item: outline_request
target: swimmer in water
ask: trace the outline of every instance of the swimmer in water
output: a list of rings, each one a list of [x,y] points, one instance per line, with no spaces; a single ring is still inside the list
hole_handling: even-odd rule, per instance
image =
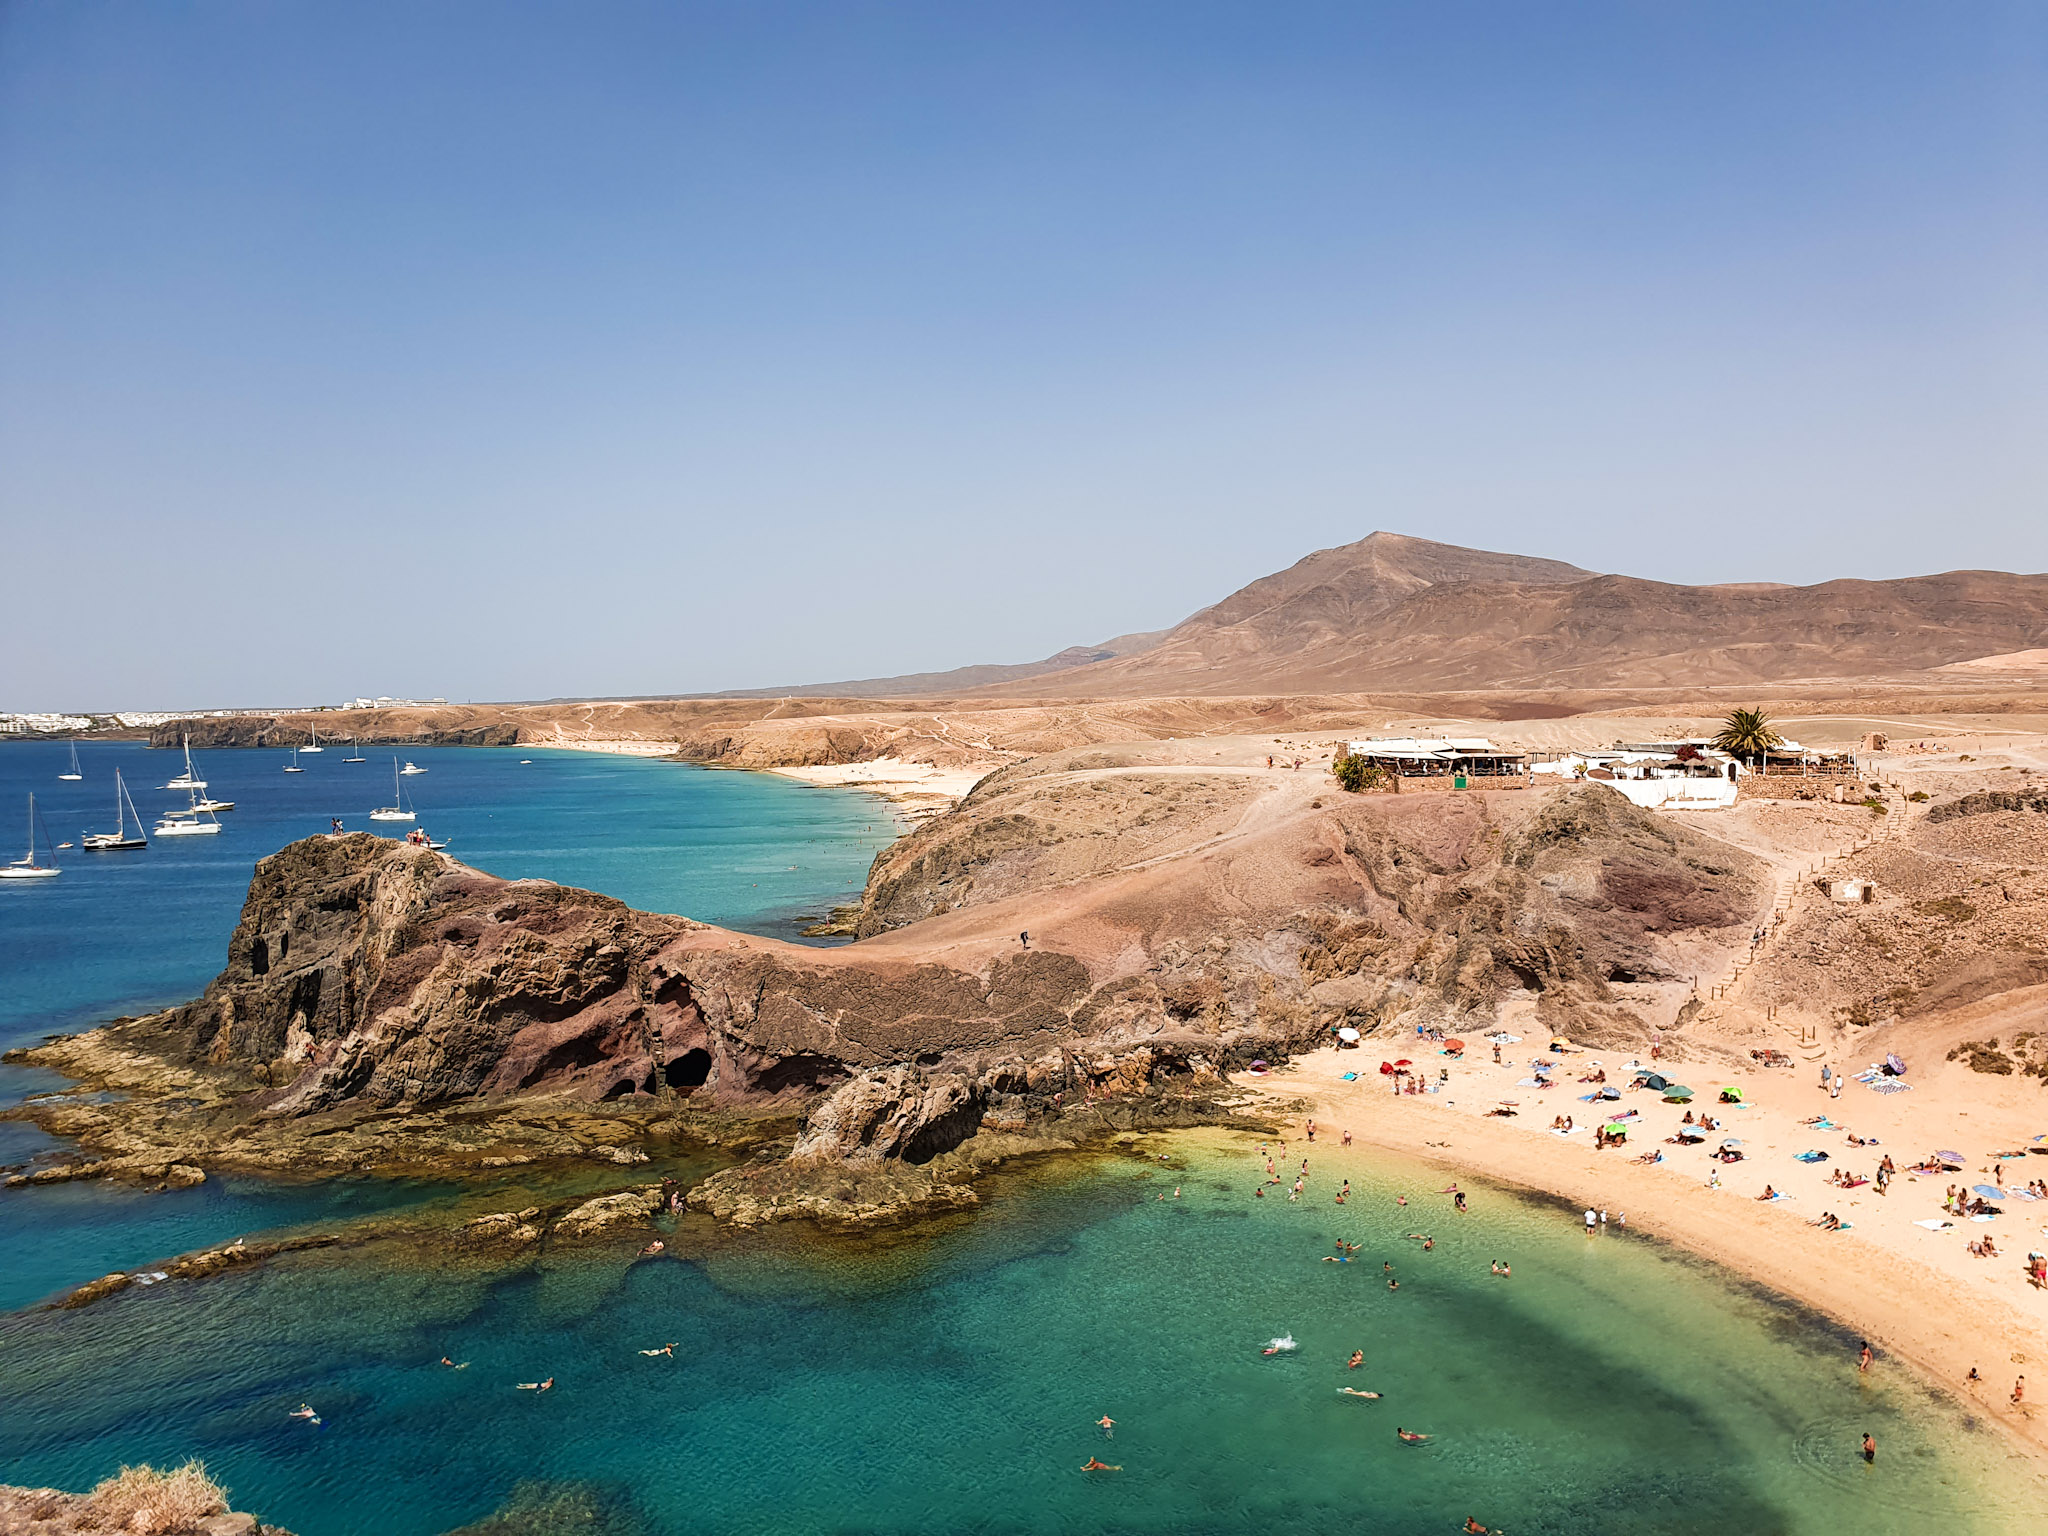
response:
[[[664,1251],[665,1245],[660,1239],[651,1242],[640,1250],[640,1256],[649,1256],[658,1254]]]
[[[1364,1358],[1362,1350],[1354,1350],[1347,1363],[1347,1369],[1356,1369],[1363,1365]]]
[[[1380,1393],[1367,1390],[1355,1389],[1348,1387],[1340,1387],[1337,1391],[1343,1395],[1348,1395],[1359,1398],[1377,1400],[1381,1398]]]
[[[1399,1284],[1397,1279],[1390,1277],[1387,1282],[1387,1287],[1390,1292],[1398,1290]]]
[[[1489,1529],[1480,1523],[1473,1517],[1468,1517],[1463,1529],[1465,1536],[1493,1536]]]
[[[671,1342],[659,1348],[642,1349],[638,1352],[645,1356],[652,1357],[657,1356],[667,1356],[672,1359],[675,1343]]]
[[[1120,1471],[1124,1469],[1120,1466],[1102,1463],[1099,1459],[1092,1457],[1079,1469],[1085,1471]]]
[[[290,1413],[289,1417],[296,1419],[304,1419],[318,1423],[318,1414],[309,1405],[302,1403],[300,1407]]]
[[[1102,1429],[1106,1438],[1113,1438],[1113,1433],[1115,1422],[1111,1417],[1105,1414],[1097,1423],[1098,1427]]]
[[[1427,1441],[1432,1437],[1422,1433],[1408,1431],[1404,1428],[1397,1427],[1397,1435],[1403,1443],[1412,1444],[1419,1444]]]
[[[533,1383],[521,1383],[517,1384],[518,1389],[523,1390],[546,1391],[551,1389],[554,1383],[554,1379],[550,1377],[542,1381]]]

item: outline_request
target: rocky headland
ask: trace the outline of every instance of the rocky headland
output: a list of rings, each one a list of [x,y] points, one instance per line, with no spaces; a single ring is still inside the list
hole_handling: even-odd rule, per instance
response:
[[[646,1219],[676,1191],[627,1171],[655,1156],[714,1147],[732,1165],[693,1183],[688,1206],[741,1226],[790,1217],[859,1224],[971,1203],[978,1172],[1023,1155],[1099,1144],[1118,1132],[1226,1120],[1237,1111],[1229,1071],[1326,1041],[1336,1027],[1410,1037],[1418,1024],[1471,1030],[1508,1016],[1591,1041],[1634,1042],[1679,1013],[1689,974],[1738,941],[1769,900],[1761,862],[1592,786],[1455,794],[1344,796],[1321,774],[1148,761],[1141,747],[1046,754],[991,775],[956,809],[897,841],[875,861],[848,947],[823,950],[760,939],[538,880],[500,880],[438,853],[360,834],[307,838],[259,864],[220,976],[190,1004],[49,1042],[16,1058],[69,1074],[81,1087],[11,1110],[72,1141],[73,1156],[12,1173],[10,1183],[102,1176],[167,1187],[223,1170],[299,1178],[345,1173],[488,1175],[525,1164],[619,1170],[611,1184],[584,1182],[575,1208],[494,1212],[468,1235],[481,1243],[569,1239]]]

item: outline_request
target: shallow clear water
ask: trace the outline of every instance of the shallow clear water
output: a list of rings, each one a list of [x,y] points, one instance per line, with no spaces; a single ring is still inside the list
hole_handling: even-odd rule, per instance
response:
[[[635,1262],[637,1240],[489,1266],[398,1243],[290,1256],[259,1270],[129,1291],[78,1312],[17,1311],[0,1319],[0,1480],[85,1487],[124,1461],[204,1457],[245,1506],[306,1536],[434,1536],[516,1499],[595,1498],[605,1520],[533,1514],[518,1529],[675,1536],[688,1532],[1450,1532],[1469,1514],[1516,1533],[1998,1533],[2028,1529],[2048,1495],[2001,1439],[1891,1369],[1860,1379],[1850,1340],[1803,1312],[1643,1240],[1582,1237],[1573,1212],[1484,1188],[1461,1219],[1419,1165],[1360,1156],[1353,1202],[1335,1208],[1322,1172],[1304,1204],[1251,1199],[1249,1146],[1218,1135],[1176,1137],[1174,1169],[1124,1156],[1047,1165],[995,1181],[984,1206],[923,1237],[830,1242],[789,1232],[735,1239],[685,1227],[669,1256]],[[765,932],[850,890],[891,828],[873,800],[763,778],[569,754],[419,749],[424,822],[480,868],[543,876]],[[222,838],[122,858],[66,853],[62,880],[0,892],[0,1042],[196,992],[218,965],[255,857],[378,798],[343,772],[337,751],[273,782],[276,754],[207,753],[201,768],[243,806]],[[467,1200],[508,1209],[618,1174],[600,1169],[482,1193],[362,1180],[289,1187],[226,1179],[163,1195],[81,1185],[0,1194],[0,1307],[21,1307],[61,1287],[237,1236]],[[145,786],[169,776],[164,753],[90,746],[84,805],[123,760]],[[0,804],[57,762],[50,748],[0,747]],[[49,1146],[33,1129],[0,1123],[0,1164]],[[62,1086],[47,1073],[0,1068],[0,1098]],[[52,794],[60,837],[103,820]],[[1366,1244],[1355,1264],[1320,1263],[1339,1234]],[[1264,1340],[1291,1332],[1299,1350],[1262,1358]],[[303,1400],[322,1411],[319,1429],[286,1417]],[[1865,1428],[1881,1445],[1875,1468],[1856,1455]],[[1387,1394],[1370,1403],[1336,1393],[1360,1382]],[[1427,1229],[1439,1237],[1428,1255],[1401,1234]],[[1120,1421],[1112,1444],[1091,1427],[1104,1412]],[[1404,1283],[1389,1294],[1379,1264],[1391,1257]],[[1403,1447],[1396,1423],[1437,1437]],[[1080,1472],[1095,1453],[1123,1472]],[[674,1360],[636,1353],[674,1340]],[[546,1395],[513,1385],[553,1375]]]
[[[707,770],[681,764],[544,749],[410,748],[397,753],[430,771],[402,781],[426,828],[467,864],[507,878],[539,877],[602,891],[638,907],[793,938],[800,918],[857,898],[869,863],[898,830],[885,804],[865,792],[809,786],[771,775]],[[392,795],[392,752],[365,749],[366,763],[344,764],[349,748],[338,745],[299,760],[305,772],[285,774],[289,753],[250,749],[195,753],[209,795],[237,803],[217,836],[156,839],[147,850],[101,853],[62,849],[56,880],[0,882],[0,1047],[192,997],[218,972],[256,860],[296,839],[326,831],[335,816],[349,828],[403,837],[410,824],[369,822],[366,813]],[[119,766],[145,819],[185,803],[185,795],[158,788],[183,768],[179,755],[121,741],[81,744],[82,783],[58,782],[69,753],[62,743],[0,743],[0,855],[21,856],[30,789],[55,843],[113,827],[114,769]]]
[[[870,860],[897,830],[885,804],[860,791],[815,788],[769,775],[709,771],[672,763],[543,749],[407,748],[399,753],[430,771],[403,781],[426,827],[474,866],[508,877],[536,876],[604,891],[645,909],[677,912],[753,931],[792,938],[802,916],[856,897]],[[340,817],[348,827],[404,834],[407,824],[369,823],[363,813],[390,796],[391,753],[351,766],[343,746],[300,758],[304,773],[282,773],[290,754],[246,749],[195,754],[212,796],[236,802],[218,836],[153,841],[147,850],[110,853],[58,850],[56,880],[0,883],[0,1049],[196,995],[220,968],[256,860]],[[151,1195],[114,1187],[73,1185],[0,1193],[0,1308],[20,1306],[100,1275],[268,1227],[344,1218],[374,1205],[404,1204],[423,1193],[411,1186],[330,1184],[285,1188],[218,1179],[196,1189]],[[19,855],[30,788],[55,842],[111,827],[114,769],[120,767],[139,810],[150,819],[186,797],[157,787],[182,768],[182,757],[135,743],[91,742],[79,746],[83,783],[58,781],[69,754],[63,743],[0,743],[0,830],[16,807],[12,858]],[[0,1167],[23,1164],[62,1145],[26,1123],[0,1121]],[[67,1085],[51,1072],[0,1065],[0,1107]]]
[[[0,1400],[0,1475],[79,1485],[122,1459],[203,1456],[249,1506],[307,1536],[425,1536],[485,1516],[531,1479],[611,1491],[622,1529],[655,1532],[1451,1532],[1468,1513],[1517,1533],[2001,1532],[2023,1530],[2043,1490],[2000,1440],[1892,1373],[1859,1379],[1850,1338],[1645,1241],[1581,1236],[1570,1213],[1484,1187],[1460,1219],[1421,1168],[1377,1158],[1349,1206],[1248,1200],[1249,1151],[1192,1136],[1177,1170],[1126,1159],[998,1183],[986,1208],[933,1238],[886,1247],[755,1242],[637,1263],[628,1248],[568,1253],[489,1272],[301,1258],[252,1274],[126,1294],[81,1313],[22,1314],[0,1323],[0,1349],[13,1389]],[[1366,1244],[1356,1264],[1320,1263],[1338,1234]],[[319,1429],[286,1417],[303,1399],[324,1415]],[[1430,1254],[1400,1235],[1426,1226],[1439,1236]],[[1299,1350],[1267,1359],[1260,1346],[1285,1333]],[[1865,1428],[1879,1439],[1874,1469],[1856,1454]],[[1397,1442],[1396,1424],[1434,1435],[1420,1448]],[[1346,1383],[1383,1391],[1377,1403],[1339,1396]],[[1394,1259],[1403,1288],[1386,1291],[1380,1260]],[[1489,1275],[1493,1256],[1512,1259],[1511,1281]],[[1110,1443],[1092,1425],[1104,1412],[1119,1421]],[[1083,1474],[1091,1454],[1125,1470]],[[636,1352],[675,1341],[673,1360]],[[552,1375],[546,1395],[514,1386]]]

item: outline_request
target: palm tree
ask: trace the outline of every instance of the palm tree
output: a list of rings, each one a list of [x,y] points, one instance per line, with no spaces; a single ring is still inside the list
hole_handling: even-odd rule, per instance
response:
[[[1754,767],[1769,749],[1782,745],[1783,741],[1761,709],[1737,709],[1731,712],[1714,738],[1714,745],[1722,750],[1748,759]]]

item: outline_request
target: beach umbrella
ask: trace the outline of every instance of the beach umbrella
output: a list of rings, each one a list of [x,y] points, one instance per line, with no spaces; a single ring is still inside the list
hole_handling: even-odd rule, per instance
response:
[[[1341,1040],[1351,1043],[1357,1042],[1360,1038],[1359,1030],[1349,1027],[1344,1027],[1337,1030],[1337,1037]]]
[[[1409,1059],[1404,1058],[1395,1060],[1393,1065],[1397,1068],[1411,1066],[1413,1062]]]
[[[1980,1184],[1972,1187],[1974,1193],[1988,1199],[2001,1199],[2006,1198],[2005,1192],[1998,1187],[1986,1184]]]
[[[1451,1038],[1444,1041],[1444,1045],[1447,1050],[1456,1051],[1461,1051],[1465,1048],[1465,1044],[1461,1039]]]
[[[1901,1058],[1893,1052],[1885,1057],[1885,1064],[1893,1075],[1905,1075],[1906,1067]]]
[[[1948,1150],[1938,1150],[1936,1154],[1937,1159],[1946,1162],[1963,1163],[1965,1159],[1961,1153]]]
[[[1740,1138],[1727,1138],[1720,1144],[1723,1149],[1733,1149],[1742,1147],[1744,1143]]]
[[[1608,1134],[1614,1134],[1625,1133],[1627,1126],[1621,1122],[1609,1122],[1604,1128]]]
[[[1599,1089],[1598,1097],[1603,1100],[1618,1100],[1620,1096],[1618,1089],[1610,1086]]]
[[[1683,1103],[1688,1102],[1694,1096],[1693,1091],[1688,1087],[1673,1084],[1667,1087],[1664,1092],[1664,1097],[1667,1102]]]
[[[1250,1064],[1251,1070],[1258,1070],[1265,1069],[1268,1065],[1266,1061],[1262,1059],[1256,1059]]]

